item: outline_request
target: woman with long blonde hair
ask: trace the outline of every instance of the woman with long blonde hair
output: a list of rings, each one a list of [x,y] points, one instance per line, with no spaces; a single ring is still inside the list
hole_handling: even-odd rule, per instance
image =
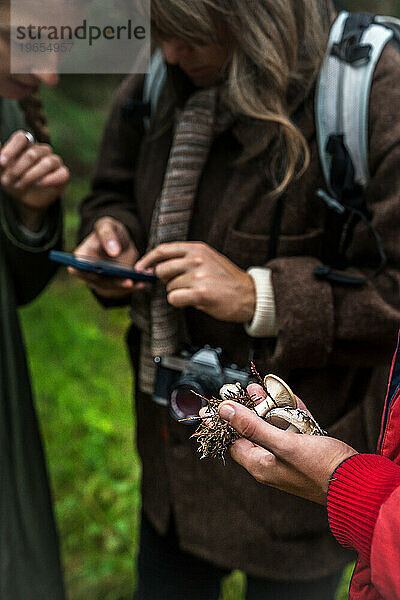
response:
[[[58,79],[56,74],[36,72],[19,74],[10,72],[10,9],[8,1],[0,1],[0,293],[0,596],[2,600],[64,600],[65,596],[59,554],[58,543],[42,446],[33,402],[25,353],[18,320],[17,307],[33,300],[41,291],[55,272],[48,259],[48,251],[61,245],[61,214],[59,198],[69,179],[69,171],[50,146],[46,120],[38,93],[41,84],[54,86]]]
[[[286,379],[301,397],[316,399],[310,408],[321,426],[359,449],[375,448],[380,401],[385,384],[387,360],[400,314],[398,291],[400,255],[398,236],[400,219],[399,120],[393,118],[390,107],[398,104],[399,84],[391,75],[400,62],[396,50],[388,46],[378,66],[371,93],[370,134],[371,183],[365,195],[374,226],[380,231],[388,260],[388,269],[361,287],[341,286],[316,278],[316,267],[334,263],[344,224],[316,195],[325,182],[318,156],[314,118],[314,90],[335,14],[333,3],[323,0],[152,0],[152,19],[155,40],[168,72],[149,120],[141,77],[128,77],[117,93],[105,133],[91,195],[82,203],[82,243],[76,252],[130,263],[140,270],[153,269],[159,281],[151,287],[89,275],[81,275],[106,305],[131,303],[132,326],[128,338],[136,379],[137,443],[143,466],[142,492],[143,504],[137,599],[218,599],[221,578],[233,568],[247,572],[247,599],[333,599],[342,568],[353,556],[334,542],[323,509],[271,489],[263,489],[233,462],[199,461],[192,426],[177,421],[197,413],[200,396],[218,395],[218,384],[212,381],[220,363],[225,370],[222,379],[242,380],[252,360],[260,372],[272,372]],[[362,224],[357,226],[342,268],[357,277],[374,270],[376,249]]]

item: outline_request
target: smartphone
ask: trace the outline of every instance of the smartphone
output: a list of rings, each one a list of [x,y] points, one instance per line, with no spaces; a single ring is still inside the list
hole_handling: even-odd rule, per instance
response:
[[[76,269],[103,276],[114,277],[152,283],[156,281],[157,277],[153,274],[138,272],[124,264],[115,262],[110,260],[105,260],[95,259],[91,257],[77,256],[71,253],[56,251],[50,251],[49,256],[50,260],[66,266],[70,266]]]

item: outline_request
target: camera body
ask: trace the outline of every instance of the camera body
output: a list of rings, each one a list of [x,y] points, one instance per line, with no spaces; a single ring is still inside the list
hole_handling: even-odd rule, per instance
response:
[[[250,374],[241,370],[235,365],[228,367],[223,367],[220,361],[222,349],[213,349],[208,345],[200,350],[192,354],[187,351],[183,351],[177,356],[157,357],[155,361],[157,365],[157,373],[153,396],[153,400],[157,403],[169,407],[172,417],[177,420],[196,418],[200,409],[207,404],[203,398],[219,397],[219,391],[224,384],[239,382],[244,389],[251,380]]]

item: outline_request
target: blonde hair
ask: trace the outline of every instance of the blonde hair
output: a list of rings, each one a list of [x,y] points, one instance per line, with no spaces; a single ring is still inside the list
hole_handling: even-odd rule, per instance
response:
[[[221,43],[221,30],[230,48],[230,60],[226,67],[224,86],[224,101],[233,112],[266,124],[262,140],[246,150],[243,156],[244,161],[256,156],[268,149],[268,171],[274,185],[274,193],[278,194],[284,191],[293,179],[304,173],[309,163],[309,147],[302,133],[290,117],[290,103],[296,100],[300,102],[306,98],[315,82],[325,50],[334,13],[331,0],[152,0],[152,20],[155,30],[162,34],[183,39],[191,45]]]

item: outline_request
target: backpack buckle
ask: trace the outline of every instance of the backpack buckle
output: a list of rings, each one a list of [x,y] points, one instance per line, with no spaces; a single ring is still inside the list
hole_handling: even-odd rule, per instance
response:
[[[364,44],[360,43],[355,35],[352,34],[348,37],[343,38],[341,42],[333,44],[331,51],[332,55],[349,64],[356,66],[368,63],[371,57],[372,49],[372,44]]]
[[[332,55],[349,64],[355,66],[361,65],[369,62],[373,49],[371,44],[363,44],[361,41],[365,32],[374,22],[374,16],[368,13],[359,13],[354,15],[350,15],[347,20],[344,29],[341,42],[333,44],[331,52]]]
[[[322,189],[318,189],[316,193],[317,197],[324,201],[326,205],[337,213],[341,215],[345,214],[346,209],[344,205],[339,202],[334,198]]]

